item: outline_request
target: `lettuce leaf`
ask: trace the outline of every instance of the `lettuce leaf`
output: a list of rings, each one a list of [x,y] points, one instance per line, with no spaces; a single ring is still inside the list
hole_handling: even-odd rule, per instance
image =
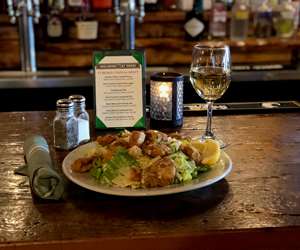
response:
[[[170,158],[175,162],[176,168],[176,178],[179,183],[188,181],[192,180],[196,175],[197,177],[197,168],[194,161],[190,161],[188,157],[183,153],[181,152],[180,152],[170,155]]]
[[[119,147],[115,153],[112,159],[104,164],[100,167],[95,168],[91,171],[93,177],[94,177],[102,183],[111,185],[112,184],[112,180],[114,179],[122,173],[121,169],[127,168],[136,165],[136,160],[128,154],[128,152],[125,148]]]

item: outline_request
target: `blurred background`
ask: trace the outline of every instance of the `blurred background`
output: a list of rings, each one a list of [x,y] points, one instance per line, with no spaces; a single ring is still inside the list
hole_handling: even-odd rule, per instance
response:
[[[299,1],[285,0],[135,0],[0,0],[0,111],[37,110],[54,110],[56,100],[73,94],[82,94],[86,96],[88,108],[93,108],[93,87],[94,81],[92,63],[92,55],[94,51],[106,49],[144,49],[146,54],[146,84],[148,89],[150,73],[161,71],[173,71],[185,74],[184,103],[202,102],[189,83],[189,71],[192,49],[196,43],[211,44],[226,44],[230,46],[232,57],[232,81],[228,90],[219,102],[300,101],[300,95],[298,91],[300,82],[299,54],[300,44],[299,19]]]

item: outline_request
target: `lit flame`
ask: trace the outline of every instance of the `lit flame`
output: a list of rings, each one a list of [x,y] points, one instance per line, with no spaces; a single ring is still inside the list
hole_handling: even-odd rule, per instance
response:
[[[170,86],[166,83],[160,83],[162,84],[158,87],[159,89],[159,93],[160,97],[165,98],[169,98],[171,93],[171,86]]]

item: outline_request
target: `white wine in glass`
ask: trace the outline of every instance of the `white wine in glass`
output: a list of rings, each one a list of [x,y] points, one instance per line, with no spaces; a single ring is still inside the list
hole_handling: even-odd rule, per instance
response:
[[[205,133],[200,139],[204,140],[209,138],[217,140],[223,148],[225,145],[222,141],[218,140],[214,134],[211,127],[212,117],[213,103],[223,95],[229,86],[231,79],[231,64],[229,47],[227,46],[216,47],[210,46],[203,46],[198,44],[193,47],[192,62],[190,72],[190,80],[195,90],[200,97],[206,101],[208,106],[207,111],[207,124],[206,128]]]

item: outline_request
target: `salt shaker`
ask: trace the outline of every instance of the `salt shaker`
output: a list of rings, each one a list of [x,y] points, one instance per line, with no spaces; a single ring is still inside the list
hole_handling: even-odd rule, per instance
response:
[[[66,99],[59,99],[56,104],[57,109],[55,117],[53,123],[54,145],[56,148],[66,150],[72,149],[78,145],[78,125],[77,120],[74,113],[74,104],[72,100]]]
[[[77,119],[78,125],[78,144],[84,143],[90,140],[90,134],[89,119],[89,115],[85,108],[85,97],[81,95],[72,95],[68,98],[74,102],[75,115]]]

